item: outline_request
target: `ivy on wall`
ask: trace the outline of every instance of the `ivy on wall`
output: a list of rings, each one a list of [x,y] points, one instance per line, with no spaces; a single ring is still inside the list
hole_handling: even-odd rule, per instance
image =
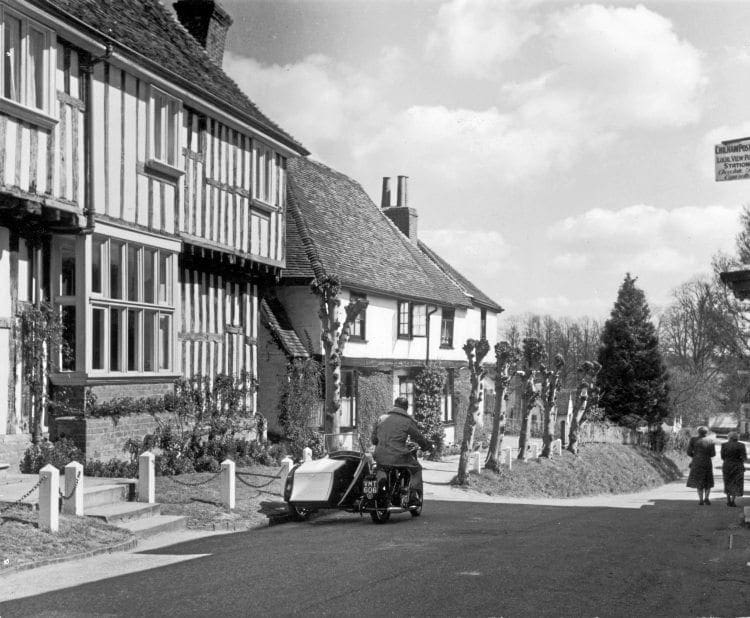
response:
[[[379,417],[389,411],[393,406],[393,379],[390,373],[377,371],[359,370],[358,375],[358,397],[357,401],[358,429],[365,445],[369,445],[372,431]]]

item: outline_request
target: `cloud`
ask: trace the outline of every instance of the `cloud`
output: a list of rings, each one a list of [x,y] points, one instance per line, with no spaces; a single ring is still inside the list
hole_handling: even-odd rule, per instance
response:
[[[709,269],[711,256],[720,248],[732,245],[738,226],[739,208],[718,205],[681,207],[670,210],[647,205],[635,205],[616,210],[592,209],[578,215],[565,218],[548,227],[546,234],[564,257],[567,252],[584,252],[587,258],[588,268],[602,272],[619,273],[630,272],[647,275],[689,273]]]
[[[499,232],[486,230],[470,230],[439,229],[435,230],[419,230],[419,238],[461,273],[482,288],[478,279],[487,278],[510,268],[508,258],[511,252],[511,248]]]
[[[428,37],[426,47],[428,55],[443,63],[454,73],[475,78],[486,78],[497,76],[499,65],[516,55],[526,41],[539,32],[540,27],[531,16],[524,12],[529,3],[512,3],[508,1],[488,0],[453,0],[440,6],[435,22],[435,27]]]

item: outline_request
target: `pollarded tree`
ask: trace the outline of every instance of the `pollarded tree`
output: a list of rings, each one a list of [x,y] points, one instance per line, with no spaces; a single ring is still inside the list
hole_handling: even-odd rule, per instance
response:
[[[636,281],[628,272],[621,286],[613,309],[603,329],[598,360],[601,365],[598,382],[601,389],[600,405],[604,408],[606,417],[617,423],[634,427],[641,422],[652,424],[659,422],[668,415],[668,374],[660,352],[658,338],[643,291],[634,285]]]
[[[311,289],[319,297],[319,313],[325,372],[325,404],[324,433],[336,435],[340,432],[341,384],[341,360],[345,346],[350,336],[351,327],[357,317],[368,305],[368,300],[358,299],[349,303],[345,309],[345,318],[343,326],[339,320],[339,309],[341,302],[338,297],[340,292],[340,282],[336,276],[324,275],[311,282]]]
[[[434,446],[430,459],[440,460],[445,436],[442,420],[442,396],[446,381],[446,370],[436,365],[430,364],[420,369],[414,380],[414,418],[421,432]]]
[[[549,370],[545,368],[543,372],[543,377],[541,393],[541,400],[543,408],[543,445],[541,456],[547,458],[551,457],[551,445],[554,439],[554,421],[552,412],[556,405],[556,400],[561,381],[561,373],[565,365],[564,357],[559,353],[554,356],[554,369]]]
[[[577,368],[578,384],[576,402],[569,430],[567,450],[574,454],[578,455],[578,437],[581,428],[586,421],[587,413],[593,409],[598,403],[598,390],[596,384],[597,377],[601,367],[598,362],[585,361]]]
[[[518,460],[525,460],[530,446],[531,434],[531,417],[534,409],[541,408],[540,392],[536,389],[535,382],[536,376],[545,358],[544,348],[537,337],[528,337],[523,340],[523,354],[524,370],[518,373],[522,378],[524,383],[522,396],[523,408],[523,416],[519,439],[519,447]]]
[[[469,399],[469,404],[464,425],[463,435],[460,453],[457,480],[458,484],[465,484],[468,477],[469,460],[473,444],[474,431],[479,415],[479,407],[482,397],[479,386],[486,373],[482,366],[482,361],[489,351],[489,344],[486,339],[475,340],[469,338],[463,347],[468,363],[468,368],[470,373],[471,387]]]
[[[505,430],[506,415],[504,407],[507,401],[510,382],[515,372],[515,367],[520,358],[520,351],[504,340],[496,344],[494,349],[496,358],[495,389],[495,400],[493,414],[493,425],[485,467],[498,472],[500,465],[500,457]]]

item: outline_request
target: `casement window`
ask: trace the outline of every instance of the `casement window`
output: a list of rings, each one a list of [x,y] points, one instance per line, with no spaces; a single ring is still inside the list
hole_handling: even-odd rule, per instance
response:
[[[487,323],[487,309],[481,309],[480,318],[480,339],[486,339]]]
[[[254,174],[253,191],[253,198],[270,205],[279,207],[283,205],[284,184],[284,172],[286,165],[285,158],[278,154],[271,148],[256,140],[253,144],[253,170]]]
[[[5,7],[0,7],[2,22],[2,47],[3,51],[2,74],[2,98],[48,114],[50,107],[50,98],[51,50],[54,36],[52,32],[29,19]]]
[[[455,317],[455,310],[443,308],[442,310],[440,347],[445,348],[453,348],[453,337]]]
[[[426,337],[427,333],[427,307],[423,304],[411,303],[407,301],[398,301],[398,315],[397,334],[398,338]]]
[[[405,376],[401,376],[399,379],[399,397],[405,397],[409,404],[408,412],[413,414],[414,398],[414,380]]]
[[[157,162],[176,168],[178,164],[179,142],[179,119],[181,107],[180,101],[152,86],[151,90],[150,109],[150,159]]]
[[[173,297],[172,266],[175,255],[171,252],[113,238],[94,236],[92,245],[91,278],[92,282],[91,311],[92,336],[90,343],[92,371],[151,373],[172,370],[174,302]]]
[[[77,300],[76,295],[82,283],[77,280],[76,270],[77,266],[76,249],[76,241],[72,238],[59,237],[54,240],[53,249],[55,255],[53,268],[55,273],[52,285],[53,300],[59,311],[62,325],[62,342],[57,360],[57,367],[59,371],[76,371]]]
[[[366,336],[366,313],[367,309],[365,307],[355,319],[351,326],[350,335],[351,339],[364,341]],[[358,300],[365,300],[366,296],[353,294],[349,297],[352,303]]]
[[[443,423],[453,423],[454,421],[453,399],[454,381],[454,369],[448,369],[446,375],[446,379],[441,398],[441,419]]]
[[[356,426],[356,379],[355,372],[351,370],[341,370],[341,390],[340,394],[341,398],[340,419],[340,428],[343,430],[349,430]]]

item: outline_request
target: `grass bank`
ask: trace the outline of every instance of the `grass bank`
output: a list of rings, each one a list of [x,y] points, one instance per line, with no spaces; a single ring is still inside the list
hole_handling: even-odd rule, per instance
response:
[[[589,444],[581,447],[578,457],[564,450],[561,456],[525,462],[514,461],[511,472],[504,466],[499,473],[484,469],[481,475],[470,474],[469,488],[491,495],[500,495],[518,497],[548,497],[559,498],[603,494],[629,493],[658,486],[682,477],[690,460],[684,453],[673,451],[657,454],[643,447],[612,444]]]
[[[39,513],[26,507],[17,506],[6,510],[0,517],[0,573],[51,558],[70,556],[113,546],[132,539],[132,532],[91,519],[60,515],[58,532],[54,534],[38,529]]]

